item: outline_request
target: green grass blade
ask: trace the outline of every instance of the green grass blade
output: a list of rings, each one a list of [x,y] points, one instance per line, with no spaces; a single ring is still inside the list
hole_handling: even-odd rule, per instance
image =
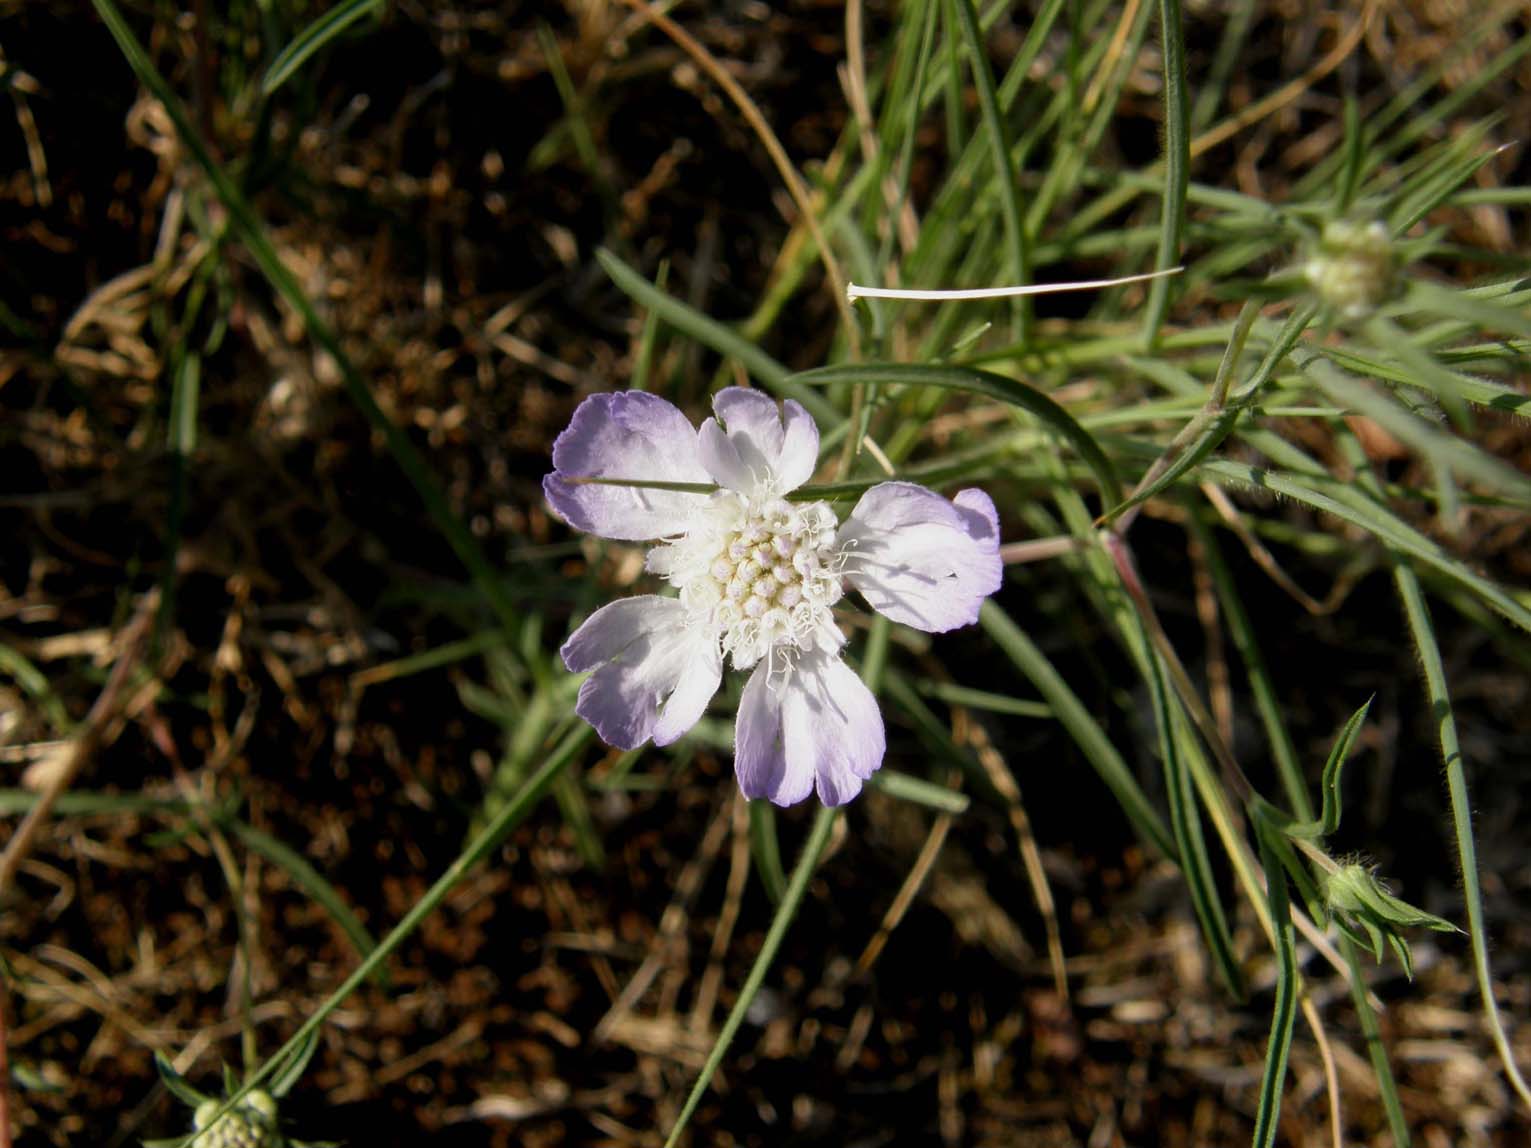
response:
[[[1425,312],[1437,312],[1482,329],[1531,338],[1531,317],[1522,298],[1520,306],[1509,306],[1489,298],[1425,281],[1412,281],[1403,299]]]
[[[1293,813],[1299,818],[1310,821],[1313,815],[1300,761],[1285,722],[1285,710],[1278,696],[1248,612],[1212,530],[1198,516],[1189,519],[1193,537],[1199,545],[1232,641],[1244,665],[1250,687],[1282,785]]]
[[[176,1070],[169,1057],[162,1050],[155,1050],[154,1057],[156,1069],[165,1087],[175,1098],[188,1107],[194,1109],[211,1099],[190,1085]]]
[[[767,800],[752,800],[748,805],[751,846],[753,858],[763,886],[771,902],[779,905],[786,892],[787,880],[781,858],[775,810]]]
[[[55,693],[46,675],[26,657],[8,645],[0,643],[0,673],[8,676],[37,703],[55,733],[61,735],[67,735],[73,727],[62,699]]]
[[[271,1078],[299,1052],[333,1012],[365,981],[374,975],[380,966],[503,839],[533,811],[555,781],[595,736],[592,728],[581,723],[558,745],[512,799],[503,804],[495,816],[339,987],[309,1016],[289,1040],[257,1070],[247,1078],[239,1093],[227,1099],[218,1115],[232,1108],[247,1092]],[[202,1134],[194,1134],[179,1141],[181,1148],[207,1142]]]
[[[1419,373],[1404,369],[1399,363],[1384,360],[1375,354],[1362,354],[1353,346],[1315,347],[1316,351],[1352,373],[1387,382],[1417,387],[1426,382],[1446,383],[1452,392],[1469,404],[1525,416],[1531,416],[1531,396],[1489,379],[1451,370],[1446,365],[1448,357],[1456,361],[1478,361],[1466,356],[1477,353],[1466,349],[1449,350],[1435,357],[1435,366],[1447,375],[1447,379],[1422,379]],[[1491,353],[1496,360],[1504,354],[1504,347],[1496,344]]]
[[[1299,989],[1294,930],[1291,918],[1286,874],[1266,836],[1276,830],[1257,816],[1253,821],[1259,841],[1261,863],[1266,879],[1268,908],[1275,931],[1277,958],[1276,996],[1271,1029],[1257,1106],[1255,1128],[1252,1142],[1255,1148],[1275,1148],[1282,1089],[1285,1079],[1297,1008],[1297,996]]]
[[[1445,767],[1475,971],[1485,1015],[1506,1076],[1525,1105],[1531,1108],[1531,1090],[1516,1064],[1493,993],[1493,986],[1487,948],[1487,928],[1484,918],[1465,769],[1443,663],[1427,605],[1417,577],[1410,567],[1400,561],[1394,568],[1395,581],[1423,668],[1428,699],[1436,721]]]
[[[919,695],[932,697],[950,705],[1022,718],[1048,719],[1053,716],[1051,708],[1044,702],[1019,699],[1005,695],[944,682],[916,679],[912,684]]]
[[[952,389],[983,395],[1026,411],[1071,444],[1093,472],[1108,506],[1121,500],[1121,486],[1114,467],[1095,440],[1065,409],[1039,390],[1012,378],[976,368],[888,363],[865,363],[821,368],[793,375],[792,381],[806,385],[821,386],[839,383],[860,383],[873,386],[898,385]]]
[[[971,799],[965,794],[912,775],[891,770],[885,767],[869,777],[867,785],[897,799],[911,802],[944,813],[959,815],[965,813],[971,805]]]
[[[675,329],[723,356],[737,360],[753,376],[774,393],[800,401],[821,425],[838,426],[845,419],[824,396],[794,382],[788,369],[757,346],[731,329],[656,287],[612,252],[598,247],[595,257],[616,286],[632,299]]]
[[[1236,321],[1206,404],[1168,447],[1155,466],[1163,466],[1162,472],[1154,476],[1152,468],[1130,498],[1113,506],[1101,516],[1100,523],[1109,523],[1172,486],[1212,453],[1232,433],[1244,408],[1251,404],[1275,374],[1276,369],[1296,345],[1316,311],[1313,307],[1301,308],[1290,316],[1249,378],[1242,383],[1231,406],[1224,405],[1238,366],[1238,361],[1259,308],[1247,304]],[[1154,360],[1144,360],[1140,366],[1149,368]],[[1186,379],[1192,388],[1196,387],[1194,379]]]
[[[228,819],[222,826],[248,848],[285,871],[302,890],[331,916],[364,959],[377,949],[376,941],[334,886],[302,856],[282,841],[238,819]],[[388,980],[385,970],[379,965],[376,978],[378,984],[386,987]]]
[[[335,39],[354,23],[369,13],[382,10],[382,0],[343,0],[314,20],[280,52],[267,71],[261,83],[262,96],[269,97],[297,72],[308,59]]]
[[[1178,721],[1171,705],[1162,658],[1153,650],[1147,652],[1147,678],[1157,725],[1172,827],[1192,906],[1214,962],[1232,996],[1243,1000],[1245,991],[1228,925],[1216,888],[1190,773],[1178,742],[1185,723]],[[1146,631],[1142,638],[1146,646],[1149,641]]]
[[[333,330],[322,318],[287,266],[282,262],[261,221],[233,181],[211,155],[175,93],[153,65],[112,0],[92,0],[138,80],[162,103],[189,155],[202,170],[228,212],[229,223],[274,290],[300,315],[311,340],[334,360],[348,395],[383,438],[387,447],[415,489],[437,527],[508,630],[516,628],[517,616],[494,570],[465,526],[460,522],[407,435],[382,410],[369,387],[351,363]]]
[[[1427,460],[1447,466],[1465,479],[1470,479],[1489,491],[1525,505],[1531,501],[1531,478],[1471,443],[1410,412],[1391,396],[1380,393],[1361,380],[1348,377],[1325,359],[1316,357],[1308,363],[1306,372],[1337,405],[1366,416]]]
[[[573,835],[577,852],[586,866],[597,874],[605,867],[605,852],[600,833],[596,826],[585,791],[574,772],[570,770],[563,773],[554,783],[553,792],[565,822]]]
[[[979,623],[1049,704],[1058,719],[1113,794],[1139,833],[1165,856],[1173,859],[1179,856],[1173,837],[1107,736],[1045,656],[1004,611],[991,601],[983,603]]]
[[[972,0],[950,0],[969,56],[983,124],[995,170],[995,183],[1000,199],[1006,242],[1005,285],[1019,286],[1029,283],[1031,275],[1029,241],[1021,210],[1016,174],[1012,169],[1010,141],[996,100],[993,80]],[[1031,318],[1030,302],[1025,296],[1013,300],[1014,338],[1024,344],[1029,338]]]
[[[665,1148],[675,1148],[761,987],[788,928],[795,916],[814,870],[828,843],[838,816],[838,809],[820,807],[791,877],[760,950],[676,1121],[665,1141]]]
[[[1156,264],[1157,270],[1168,270],[1179,265],[1189,177],[1189,110],[1186,84],[1184,35],[1180,0],[1159,0],[1165,105],[1165,123],[1161,228]],[[1173,279],[1166,277],[1152,281],[1145,317],[1144,342],[1149,349],[1156,348],[1169,305]]]
[[[72,791],[60,794],[52,807],[58,817],[111,815],[183,813],[189,806],[181,798],[153,797],[137,793],[121,794],[109,794],[83,791]],[[0,816],[12,816],[30,811],[40,799],[40,794],[29,790],[6,789],[0,791]]]
[[[187,457],[195,450],[197,435],[197,421],[201,358],[196,352],[187,352],[183,358],[173,384],[167,446],[171,452]]]
[[[1426,564],[1450,580],[1470,590],[1511,621],[1531,632],[1531,608],[1491,581],[1479,575],[1359,491],[1337,481],[1316,479],[1225,460],[1212,460],[1203,464],[1202,472],[1220,483],[1246,485],[1284,495],[1365,529],[1382,542]]]

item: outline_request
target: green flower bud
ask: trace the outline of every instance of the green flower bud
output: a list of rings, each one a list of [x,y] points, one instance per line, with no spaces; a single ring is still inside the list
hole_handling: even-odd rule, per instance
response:
[[[1364,224],[1336,219],[1325,225],[1317,248],[1304,267],[1306,277],[1321,298],[1347,318],[1362,318],[1390,295],[1394,284],[1395,260],[1391,238],[1385,225],[1379,221]]]
[[[263,1090],[254,1090],[235,1107],[213,1122],[221,1103],[217,1101],[207,1101],[199,1106],[194,1115],[194,1130],[205,1133],[197,1142],[198,1148],[279,1148],[282,1142],[277,1130],[277,1110],[275,1100]]]
[[[1331,911],[1355,915],[1365,912],[1368,902],[1368,895],[1375,886],[1375,881],[1365,867],[1357,864],[1349,864],[1327,875],[1325,894]]]

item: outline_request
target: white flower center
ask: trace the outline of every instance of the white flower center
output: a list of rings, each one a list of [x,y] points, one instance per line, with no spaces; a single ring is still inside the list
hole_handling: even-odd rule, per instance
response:
[[[697,622],[717,628],[723,651],[737,669],[747,669],[774,652],[789,653],[824,646],[837,647],[843,640],[832,620],[831,607],[842,597],[841,558],[834,541],[839,522],[827,503],[794,504],[779,498],[751,498],[721,490],[695,515],[684,537],[657,546],[649,555],[648,568],[663,575],[680,590],[680,599]]]

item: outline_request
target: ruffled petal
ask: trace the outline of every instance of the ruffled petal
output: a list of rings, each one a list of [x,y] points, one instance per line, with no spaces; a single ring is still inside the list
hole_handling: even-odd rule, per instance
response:
[[[576,529],[611,539],[644,540],[672,535],[706,496],[701,494],[571,482],[572,477],[620,478],[653,481],[708,483],[712,480],[700,457],[696,431],[682,413],[666,400],[648,393],[632,391],[592,395],[581,403],[553,446],[554,472],[544,477],[544,494],[555,512]]]
[[[982,490],[965,489],[952,502],[918,484],[890,481],[867,490],[836,536],[845,554],[845,581],[858,590],[874,609],[894,620],[928,632],[942,632],[976,622],[983,599],[1000,589],[1002,566],[998,551],[998,518],[992,501]]]
[[[593,613],[559,651],[570,672],[595,671],[581,685],[575,713],[591,724],[606,743],[622,749],[633,749],[652,737],[656,745],[671,744],[695,724],[720,684],[722,665],[718,642],[703,626],[687,626],[687,610],[676,600],[646,594],[613,602]]]
[[[735,387],[714,394],[715,419],[706,420],[699,431],[701,459],[716,482],[746,495],[780,496],[806,483],[816,467],[819,438],[816,425],[803,406],[789,399],[779,407],[773,399],[759,391]]]
[[[838,656],[818,650],[802,655],[791,670],[772,679],[764,664],[757,667],[747,684],[741,701],[736,738],[736,770],[742,792],[749,798],[764,797],[779,805],[790,805],[805,798],[814,786],[825,805],[842,805],[858,795],[866,779],[880,767],[885,751],[884,727],[875,698],[860,679]]]

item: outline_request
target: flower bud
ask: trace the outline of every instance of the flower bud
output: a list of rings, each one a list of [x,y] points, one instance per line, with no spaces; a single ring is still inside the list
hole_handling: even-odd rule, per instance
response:
[[[254,1090],[234,1108],[213,1120],[221,1102],[210,1100],[199,1106],[194,1115],[194,1129],[203,1134],[197,1142],[199,1148],[276,1148],[281,1142],[277,1129],[275,1100],[263,1090]]]
[[[1391,238],[1385,225],[1379,221],[1364,224],[1343,220],[1334,220],[1325,224],[1319,245],[1304,267],[1306,278],[1323,300],[1347,318],[1362,318],[1387,298],[1393,290],[1395,263]]]

